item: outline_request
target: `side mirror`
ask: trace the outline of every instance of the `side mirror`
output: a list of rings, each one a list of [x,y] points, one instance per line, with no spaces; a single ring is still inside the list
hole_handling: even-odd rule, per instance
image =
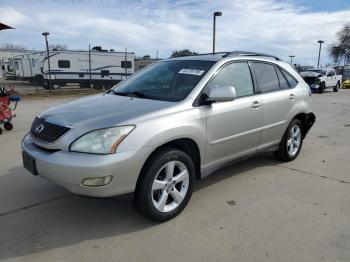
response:
[[[212,102],[227,102],[232,101],[237,98],[236,93],[236,89],[232,86],[223,86],[221,87],[214,87],[210,88],[209,97]]]

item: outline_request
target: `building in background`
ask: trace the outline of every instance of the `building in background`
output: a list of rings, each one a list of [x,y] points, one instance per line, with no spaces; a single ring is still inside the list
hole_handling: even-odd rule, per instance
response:
[[[153,63],[162,59],[151,58],[149,55],[146,55],[141,58],[135,58],[135,72],[136,72]]]

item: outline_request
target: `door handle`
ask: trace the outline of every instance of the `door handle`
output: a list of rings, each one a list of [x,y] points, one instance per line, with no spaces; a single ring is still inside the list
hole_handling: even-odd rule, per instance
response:
[[[294,94],[290,94],[289,97],[290,100],[294,100],[295,99],[295,95]]]
[[[251,106],[253,108],[259,108],[261,104],[257,101],[254,101]]]

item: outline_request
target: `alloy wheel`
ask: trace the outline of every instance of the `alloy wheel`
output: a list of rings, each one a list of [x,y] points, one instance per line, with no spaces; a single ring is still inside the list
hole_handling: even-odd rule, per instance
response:
[[[290,130],[287,142],[287,148],[288,154],[292,157],[297,154],[301,144],[301,130],[299,126],[298,125],[294,125]]]
[[[188,170],[185,164],[179,161],[170,161],[161,167],[154,179],[152,186],[152,203],[156,209],[162,212],[169,212],[175,209],[179,206],[186,196],[188,191],[189,185],[189,175]]]

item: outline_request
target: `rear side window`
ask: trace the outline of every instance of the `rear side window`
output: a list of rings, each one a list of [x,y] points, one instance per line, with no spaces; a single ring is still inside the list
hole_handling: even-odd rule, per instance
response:
[[[70,68],[70,61],[68,60],[58,60],[58,67],[61,68]]]
[[[298,83],[297,80],[286,71],[284,70],[282,70],[284,75],[285,75],[286,78],[290,88],[292,88],[296,87]]]
[[[237,97],[247,96],[253,94],[253,86],[251,74],[249,67],[247,62],[240,62],[236,63],[232,63],[222,68],[217,74],[210,84],[210,87],[214,88],[218,88],[226,86],[231,86],[235,87]]]
[[[272,64],[254,62],[253,64],[252,62],[253,70],[255,75],[261,92],[264,93],[280,90],[279,81],[276,72],[275,68]]]
[[[282,89],[289,89],[289,85],[285,77],[282,73],[279,68],[276,67],[276,71],[278,76],[280,87]]]

